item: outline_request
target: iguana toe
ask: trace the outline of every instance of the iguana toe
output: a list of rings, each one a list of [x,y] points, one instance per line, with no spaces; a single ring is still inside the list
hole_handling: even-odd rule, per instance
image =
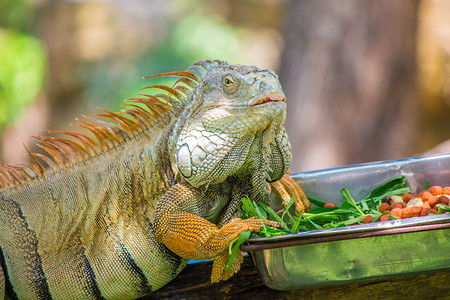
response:
[[[282,200],[283,205],[287,206],[291,200],[292,196],[294,199],[294,204],[296,211],[303,213],[310,210],[311,205],[309,201],[303,191],[294,179],[292,179],[289,175],[285,174],[281,179],[275,182],[269,183],[271,188],[273,192],[279,195]]]
[[[215,258],[214,261],[211,276],[211,283],[216,283],[222,280],[227,280],[240,270],[243,259],[242,253],[239,251],[234,261],[229,270],[225,271],[225,268],[228,262],[230,256],[229,256],[228,252],[224,252],[223,254]]]

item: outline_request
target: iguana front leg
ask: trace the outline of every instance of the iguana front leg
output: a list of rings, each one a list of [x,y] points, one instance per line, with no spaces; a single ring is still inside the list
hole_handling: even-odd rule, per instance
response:
[[[203,192],[186,184],[178,183],[165,193],[158,203],[156,210],[154,221],[154,225],[156,237],[156,241],[164,244],[172,251],[178,255],[189,259],[200,260],[213,258],[218,260],[213,268],[212,280],[213,282],[228,278],[235,272],[239,270],[239,266],[234,266],[231,272],[226,273],[221,273],[218,269],[225,266],[223,262],[227,257],[228,247],[233,240],[239,237],[241,232],[246,231],[258,232],[263,223],[275,227],[279,227],[279,223],[272,221],[262,221],[254,218],[242,220],[236,220],[226,224],[223,227],[219,228],[214,224],[199,216],[206,215],[208,203],[215,200],[208,196]]]

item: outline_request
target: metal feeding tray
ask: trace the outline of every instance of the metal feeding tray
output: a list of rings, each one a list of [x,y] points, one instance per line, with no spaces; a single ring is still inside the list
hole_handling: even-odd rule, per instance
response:
[[[311,231],[266,238],[253,237],[245,244],[241,246],[241,250],[251,252],[260,275],[264,283],[272,289],[285,290],[341,284],[420,273],[450,270],[450,214],[437,215],[365,224],[324,230]],[[450,154],[445,154],[363,164],[293,174],[292,176],[300,185],[307,196],[326,202],[334,202],[337,206],[344,202],[339,190],[347,187],[354,199],[361,199],[376,187],[398,175],[404,175],[408,180],[409,186],[413,192],[420,191],[428,179],[431,185],[450,186]]]

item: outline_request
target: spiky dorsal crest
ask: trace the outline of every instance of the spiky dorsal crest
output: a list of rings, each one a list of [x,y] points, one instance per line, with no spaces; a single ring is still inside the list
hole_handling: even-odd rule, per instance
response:
[[[220,61],[200,60],[184,71],[170,72],[147,76],[142,79],[162,77],[179,77],[172,87],[161,85],[150,85],[140,90],[161,90],[167,94],[160,93],[155,95],[141,94],[136,98],[125,99],[126,109],[119,112],[112,112],[99,108],[103,113],[90,114],[90,116],[83,116],[86,120],[75,119],[79,122],[74,125],[88,130],[94,138],[80,132],[54,131],[46,131],[47,133],[64,135],[68,138],[60,138],[48,136],[33,136],[40,141],[36,144],[48,153],[47,155],[32,153],[25,147],[28,154],[31,158],[31,163],[16,165],[0,163],[0,189],[16,185],[28,180],[43,176],[47,172],[69,167],[79,162],[87,160],[112,149],[150,128],[156,123],[169,114],[175,109],[183,107],[189,100],[189,94],[202,80],[207,71],[213,67],[228,63]],[[113,122],[101,120],[96,117],[102,117],[112,120]],[[47,165],[45,168],[41,161]]]

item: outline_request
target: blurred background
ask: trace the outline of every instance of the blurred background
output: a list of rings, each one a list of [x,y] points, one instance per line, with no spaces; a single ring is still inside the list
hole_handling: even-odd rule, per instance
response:
[[[405,1],[401,0],[322,0],[132,0],[0,0],[0,161],[19,163],[26,160],[23,142],[32,151],[37,151],[32,135],[41,135],[43,129],[76,130],[71,125],[79,115],[98,111],[96,106],[117,111],[124,98],[135,96],[138,88],[148,85],[148,81],[135,80],[140,77],[161,72],[183,70],[199,59],[222,59],[231,63],[250,64],[273,69],[278,73],[288,99],[288,116],[286,127],[292,143],[294,159],[291,168],[295,172],[380,160],[394,159],[422,154],[450,151],[450,147],[445,142],[450,136],[450,0]]]

